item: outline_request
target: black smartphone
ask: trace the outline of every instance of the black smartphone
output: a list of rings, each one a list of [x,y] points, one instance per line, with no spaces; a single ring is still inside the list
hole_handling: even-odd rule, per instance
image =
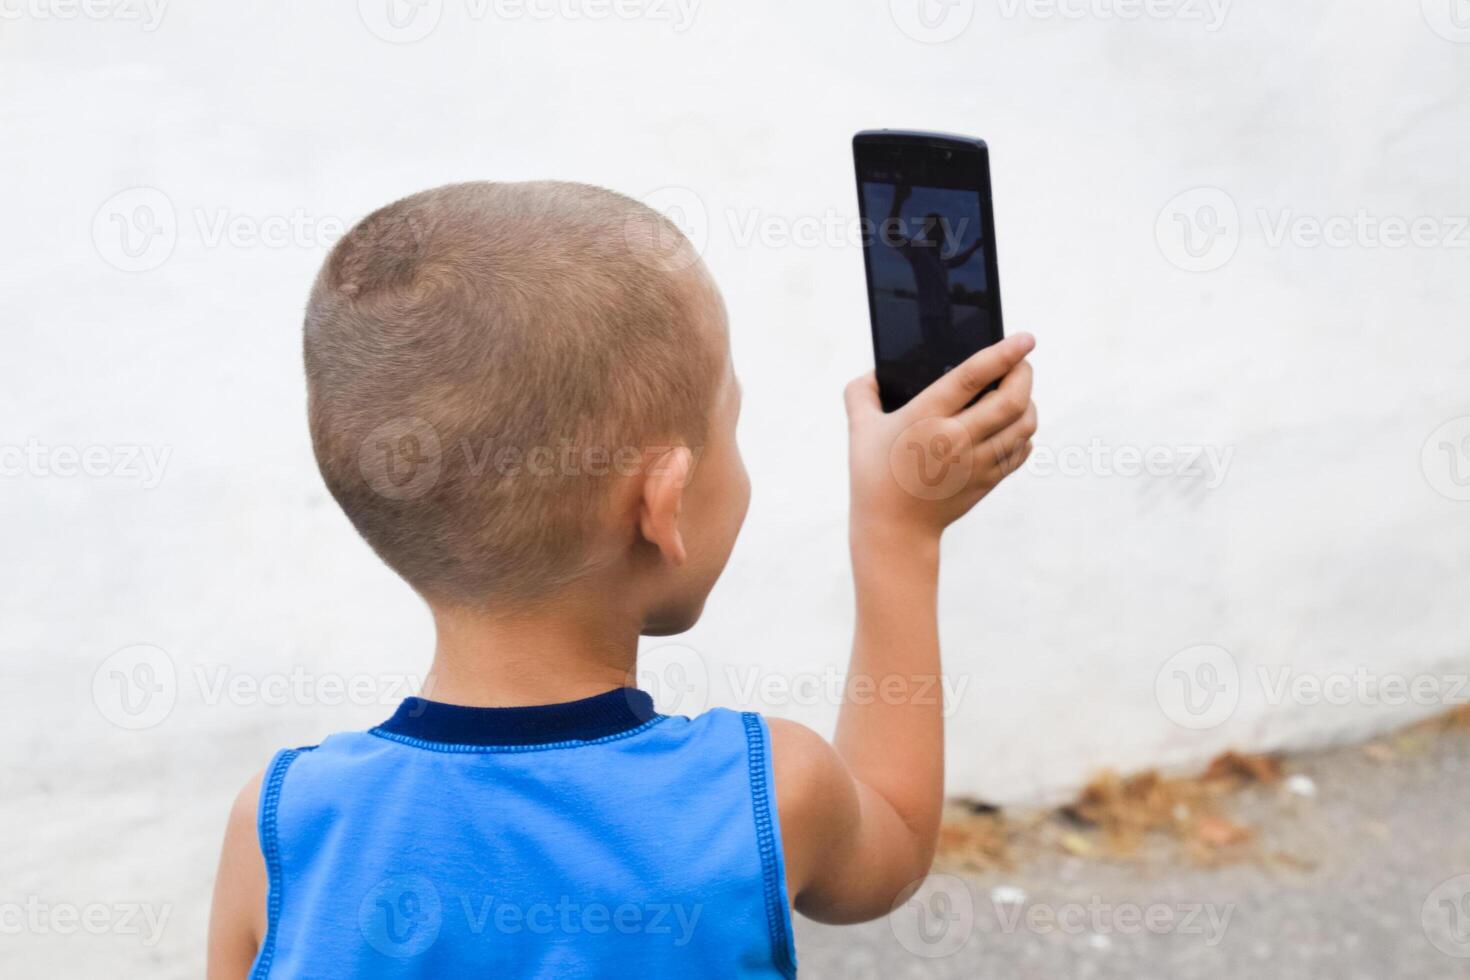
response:
[[[894,411],[971,354],[1004,338],[987,145],[983,140],[928,132],[883,130],[859,132],[853,141],[872,334],[881,402],[885,411]]]

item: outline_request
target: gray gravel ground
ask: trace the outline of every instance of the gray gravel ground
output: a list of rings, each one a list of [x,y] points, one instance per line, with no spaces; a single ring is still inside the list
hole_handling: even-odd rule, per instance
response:
[[[1013,871],[934,877],[911,903],[885,921],[844,929],[797,922],[798,953],[803,977],[880,978],[1113,978],[1177,980],[1196,978],[1329,978],[1373,980],[1470,977],[1470,731],[1402,740],[1391,758],[1373,758],[1360,746],[1292,758],[1287,771],[1310,776],[1317,796],[1302,797],[1279,785],[1252,787],[1230,803],[1232,817],[1256,827],[1261,855],[1290,854],[1290,860],[1266,858],[1204,870],[1160,850],[1128,863],[1086,861],[1051,850],[1029,856]]]

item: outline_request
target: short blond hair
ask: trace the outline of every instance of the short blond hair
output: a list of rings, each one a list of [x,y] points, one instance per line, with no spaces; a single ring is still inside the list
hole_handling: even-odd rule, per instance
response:
[[[561,182],[476,183],[445,186],[408,197],[366,216],[333,248],[315,283],[305,316],[304,347],[312,444],[326,485],[361,535],[387,564],[430,599],[474,605],[496,597],[530,598],[550,592],[586,572],[588,533],[599,518],[611,475],[659,440],[696,445],[704,438],[713,397],[725,369],[724,312],[717,293],[689,243],[665,217],[632,199],[602,188]]]

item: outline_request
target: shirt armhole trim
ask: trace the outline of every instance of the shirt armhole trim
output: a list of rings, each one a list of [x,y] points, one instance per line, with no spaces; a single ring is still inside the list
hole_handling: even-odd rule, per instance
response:
[[[284,778],[291,763],[306,749],[297,748],[280,750],[269,764],[260,795],[257,828],[259,841],[266,866],[268,883],[266,932],[248,980],[264,980],[268,975],[274,954],[282,903],[282,889],[283,879],[277,823],[277,814]]]
[[[787,900],[779,830],[775,807],[767,729],[760,715],[754,712],[743,712],[757,839],[762,867],[767,923],[771,942],[773,963],[782,975],[793,980],[796,976],[796,962],[789,904]]]

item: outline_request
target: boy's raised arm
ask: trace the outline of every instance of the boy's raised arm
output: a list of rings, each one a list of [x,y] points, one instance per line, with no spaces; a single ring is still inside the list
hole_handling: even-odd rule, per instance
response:
[[[850,384],[846,393],[850,430],[851,509],[850,536],[856,595],[856,628],[849,674],[833,745],[796,723],[772,720],[773,760],[791,896],[798,909],[813,919],[836,923],[860,921],[883,915],[929,870],[937,841],[943,798],[943,710],[937,615],[940,534],[1027,459],[1038,416],[1031,400],[1030,336],[1021,333],[974,355],[898,411],[884,414],[872,374]],[[1003,377],[1000,387],[966,408],[973,396]]]

